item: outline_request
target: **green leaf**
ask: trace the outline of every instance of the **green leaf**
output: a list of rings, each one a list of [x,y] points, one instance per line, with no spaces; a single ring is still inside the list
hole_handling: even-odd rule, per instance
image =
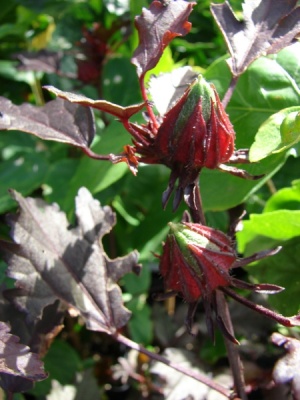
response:
[[[299,43],[296,43],[292,46],[288,46],[284,49],[277,53],[276,54],[270,55],[270,59],[274,60],[286,70],[287,76],[290,76],[291,81],[291,85],[296,87],[296,91],[300,86],[300,80],[299,59],[297,55],[297,57],[291,56],[291,50],[293,53],[293,46],[295,46],[296,52],[298,48],[299,50]]]
[[[37,140],[34,136],[30,135],[24,134],[24,132],[16,131],[1,131],[0,136],[0,142],[1,156],[4,161],[17,156],[17,154],[22,155],[25,153],[34,153]]]
[[[22,28],[23,27],[18,27],[17,25],[9,23],[7,23],[0,26],[0,39],[2,39],[7,36],[16,35],[22,35],[24,31]]]
[[[243,229],[237,233],[238,251],[247,256],[256,252],[277,246],[294,237],[300,236],[300,181],[298,180],[293,182],[292,188],[285,188],[280,190],[270,197],[266,204],[262,214],[251,214],[249,220],[243,221]]]
[[[131,274],[126,274],[122,279],[125,285],[126,291],[130,293],[132,296],[136,296],[147,292],[149,289],[151,282],[151,273],[150,266],[148,265],[143,265],[141,272],[138,276],[134,274],[130,273]]]
[[[216,338],[214,344],[210,339],[206,339],[203,346],[201,347],[200,354],[201,360],[202,360],[211,364],[213,364],[217,362],[221,357],[226,357],[226,349],[223,337],[219,330],[216,330],[215,334]]]
[[[286,150],[300,141],[300,106],[296,107],[291,107],[283,110],[273,115],[261,125],[255,137],[255,141],[250,148],[249,156],[250,162],[256,162],[263,159],[273,153],[278,153]]]
[[[227,173],[216,170],[211,170],[205,169],[201,172],[200,179],[200,188],[202,196],[203,204],[205,210],[219,211],[226,210],[246,201],[249,197],[259,189],[283,166],[287,156],[281,153],[272,155],[258,164],[242,165],[234,165],[237,167],[247,170],[250,174],[255,175],[266,174],[263,178],[254,181],[236,177]]]
[[[299,72],[295,65],[300,65],[300,43],[296,43],[283,50],[284,56],[279,53],[277,57],[263,57],[255,61],[244,74],[240,77],[232,98],[226,110],[229,114],[232,123],[236,132],[236,149],[250,147],[259,128],[271,115],[289,107],[298,106],[300,102],[299,79]],[[262,186],[264,182],[276,173],[284,164],[287,155],[284,152],[272,155],[258,163],[250,165],[235,165],[253,174],[266,174],[265,178],[255,181],[244,180],[218,171],[205,170],[201,173],[200,182],[204,206],[206,210],[224,210],[235,206],[245,200]],[[205,74],[205,78],[213,82],[222,96],[230,84],[230,74],[224,58],[211,66]]]
[[[172,55],[172,50],[168,47],[166,47],[158,63],[152,70],[147,72],[145,76],[145,83],[148,83],[151,77],[151,76],[156,75],[163,73],[171,72],[174,69],[175,65]],[[178,64],[177,67],[179,66]]]
[[[300,106],[297,110],[297,111],[289,113],[285,119],[283,121],[280,127],[281,137],[281,145],[279,149],[276,149],[276,152],[279,152],[285,150],[300,141]]]
[[[300,270],[299,266],[300,250],[300,245],[299,236],[284,243],[283,249],[277,254],[275,256],[269,257],[261,261],[251,268],[249,267],[248,269],[252,276],[260,282],[266,282],[282,286],[286,288],[282,293],[268,296],[268,301],[271,305],[273,307],[281,313],[288,316],[293,315],[299,312],[300,306],[299,294],[300,288]]]
[[[184,208],[183,205],[175,216],[170,204],[163,213],[162,206],[162,195],[168,184],[170,170],[163,166],[157,165],[146,165],[140,167],[136,177],[128,173],[120,183],[119,188],[119,193],[123,202],[123,206],[127,214],[136,220],[141,222],[137,225],[128,224],[128,216],[125,220],[119,213],[118,222],[115,231],[119,245],[122,246],[122,253],[135,248],[139,249],[140,256],[139,258],[140,262],[152,260],[156,259],[153,253],[159,251],[163,240],[164,240],[169,229],[167,223],[174,220],[178,221],[181,217]]]
[[[262,235],[275,240],[288,240],[297,236],[300,236],[300,211],[288,210],[279,210],[277,211],[272,211],[267,213],[259,214],[254,214],[250,215],[250,220],[243,223],[244,227],[243,232],[247,231],[247,227],[250,226],[251,232],[257,233],[258,235]]]
[[[134,18],[134,17],[140,14],[141,14],[143,6],[144,7],[148,7],[148,2],[145,0],[139,0],[138,2],[135,0],[130,0],[130,13],[132,17],[133,20]]]
[[[221,99],[222,98],[230,84],[231,78],[231,74],[230,70],[226,61],[229,56],[223,56],[214,61],[210,66],[203,74],[206,80],[214,84],[219,95]]]
[[[103,98],[108,101],[124,106],[128,106],[141,101],[140,90],[137,77],[134,66],[130,62],[128,58],[122,57],[109,59],[104,65],[103,76]]]
[[[151,319],[151,310],[149,306],[145,303],[146,296],[140,296],[129,301],[126,305],[132,312],[132,316],[128,323],[131,339],[138,343],[142,343],[145,345],[151,344],[153,337],[153,323]]]
[[[278,191],[274,194],[272,196],[267,202],[264,208],[264,213],[265,213],[282,209],[299,210],[300,206],[300,180],[296,180],[292,182],[292,188],[284,188]]]
[[[66,188],[68,187],[69,183],[73,176],[80,161],[79,159],[61,159],[51,164],[48,171],[47,175],[44,181],[43,187],[44,193],[44,197],[49,203],[56,202],[60,204],[64,202],[65,197],[68,191]]]
[[[72,178],[68,184],[68,190],[65,194],[65,197],[60,204],[63,209],[70,210],[73,208],[73,199],[81,186],[85,186],[93,194],[100,192],[117,181],[129,170],[125,163],[113,164],[108,161],[101,161],[92,159],[84,156],[81,160]],[[112,121],[109,126],[102,131],[99,138],[92,147],[93,152],[102,154],[119,153],[123,151],[123,146],[130,142],[130,138],[121,124],[117,121]]]
[[[44,359],[45,369],[49,374],[49,378],[35,385],[35,388],[30,392],[37,396],[41,396],[46,395],[50,392],[51,386],[51,380],[54,379],[58,381],[62,384],[70,384],[74,382],[75,375],[77,371],[81,369],[81,361],[79,356],[77,352],[65,341],[59,340],[55,340],[52,344],[49,350]]]
[[[150,265],[144,265],[139,276],[132,274],[125,274],[121,281],[124,283],[126,290],[131,296],[130,300],[126,304],[126,305],[132,313],[131,318],[128,323],[129,328],[132,339],[138,343],[149,344],[153,341],[153,324],[151,318],[151,311],[146,302],[147,296],[151,282],[151,274]]]
[[[39,72],[27,71],[18,71],[16,67],[18,63],[15,61],[6,61],[2,60],[4,61],[0,61],[0,76],[2,76],[8,79],[19,82],[26,82],[29,86],[33,85],[36,81],[38,79],[42,77],[43,73]]]
[[[260,125],[269,117],[273,114],[283,109],[294,106],[298,106],[300,98],[300,91],[296,81],[296,76],[291,76],[285,68],[285,64],[279,64],[276,60],[265,57],[262,57],[253,63],[249,69],[240,78],[233,96],[227,108],[229,114],[237,134],[237,148],[249,147],[253,142],[256,133]],[[300,42],[290,47],[290,51],[286,56],[300,61]]]
[[[0,212],[2,213],[15,206],[15,202],[8,193],[8,189],[13,188],[25,195],[29,194],[34,190],[40,187],[43,182],[45,176],[48,168],[48,164],[44,154],[35,152],[25,154],[17,158],[7,160],[0,164]]]

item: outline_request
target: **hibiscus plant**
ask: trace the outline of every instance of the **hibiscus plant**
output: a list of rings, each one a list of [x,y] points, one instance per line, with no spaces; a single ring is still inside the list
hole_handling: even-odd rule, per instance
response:
[[[246,399],[259,391],[285,387],[292,399],[300,399],[299,380],[299,279],[300,195],[299,171],[300,113],[300,8],[295,0],[246,0],[234,3],[235,12],[228,2],[210,4],[208,21],[224,40],[230,55],[212,59],[203,66],[197,51],[205,53],[205,45],[190,55],[187,50],[203,41],[197,13],[204,12],[200,3],[182,0],[154,0],[148,4],[131,5],[130,11],[141,13],[134,18],[134,28],[128,15],[110,1],[105,1],[99,10],[92,0],[88,4],[90,19],[76,44],[77,50],[35,48],[31,39],[32,48],[14,53],[15,76],[25,76],[35,95],[22,104],[13,104],[9,87],[0,99],[0,127],[2,131],[1,212],[7,213],[0,243],[3,265],[0,345],[2,349],[0,384],[9,400],[18,392],[26,392],[37,398],[51,399],[58,395],[76,399],[102,397],[95,376],[98,350],[78,345],[86,341],[119,345],[117,358],[98,379],[109,399],[111,386],[125,387],[130,380],[136,382],[143,399],[160,394],[163,398],[214,398],[214,393],[229,399]],[[243,359],[243,346],[254,341],[249,332],[258,335],[254,326],[267,319],[267,341],[286,348],[286,353],[263,380],[249,378]],[[56,343],[71,343],[94,368],[92,372],[82,363],[76,381],[61,381],[47,369],[47,358]],[[222,340],[225,344],[224,351],[233,380],[221,385],[209,372],[213,357],[205,357],[205,346],[213,352]],[[174,349],[181,334],[189,344],[180,355],[187,353],[184,364]],[[43,13],[48,32],[55,31],[55,22]],[[115,14],[116,18],[95,22],[91,17],[98,12],[98,18]],[[158,365],[164,365],[182,375],[171,376]],[[45,380],[52,383],[51,393],[40,385]],[[25,6],[20,1],[17,9],[21,16]],[[245,317],[234,319],[237,308]],[[155,374],[164,379],[164,383],[156,382]],[[74,73],[66,68],[72,60]],[[247,318],[253,318],[253,326],[248,327]],[[194,43],[187,43],[194,30]],[[279,359],[274,345],[272,356]],[[181,376],[188,380],[180,387]],[[165,348],[164,354],[152,346]],[[185,57],[177,56],[184,47]],[[136,352],[132,362],[130,350]],[[175,397],[170,394],[177,387]]]

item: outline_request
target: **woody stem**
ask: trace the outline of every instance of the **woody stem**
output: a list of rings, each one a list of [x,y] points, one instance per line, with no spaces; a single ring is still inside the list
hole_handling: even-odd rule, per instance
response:
[[[232,372],[235,386],[238,395],[241,400],[247,400],[247,396],[245,390],[245,384],[244,380],[242,364],[240,358],[237,346],[224,336],[225,346],[226,346],[228,358]],[[220,318],[221,318],[230,334],[234,337],[234,332],[231,317],[229,311],[228,304],[223,293],[218,290],[216,292],[218,314]],[[200,184],[196,184],[194,191],[194,201],[195,209],[189,209],[194,222],[199,223],[206,225],[205,215],[203,211],[201,195],[199,185]]]
[[[197,180],[194,187],[193,194],[194,200],[193,198],[193,203],[195,208],[190,208],[190,212],[194,223],[201,223],[202,225],[206,225],[206,221],[203,209],[202,201],[199,184],[199,180],[197,178]]]
[[[144,74],[142,74],[139,79],[140,86],[141,90],[142,97],[146,104],[147,111],[150,119],[152,121],[153,127],[156,131],[158,128],[158,123],[151,107],[149,103],[144,81]]]
[[[233,76],[231,80],[230,84],[222,100],[222,104],[225,109],[227,106],[233,94],[235,88],[237,84],[239,76]]]
[[[238,397],[243,400],[247,400],[247,395],[245,391],[245,384],[243,372],[243,367],[240,358],[237,345],[230,340],[224,336],[224,339],[228,358],[232,373],[233,374],[234,384]],[[234,337],[234,331],[230,314],[228,304],[223,293],[218,290],[217,289],[216,293],[218,312],[219,315],[222,319],[226,327],[230,334]]]
[[[117,341],[132,349],[136,350],[141,353],[147,355],[151,360],[155,360],[164,364],[184,374],[185,375],[190,377],[206,385],[212,389],[218,392],[228,399],[230,396],[230,391],[221,385],[209,378],[204,374],[199,373],[201,372],[196,372],[184,366],[170,360],[156,353],[150,351],[133,341],[119,333],[116,333],[114,336]]]

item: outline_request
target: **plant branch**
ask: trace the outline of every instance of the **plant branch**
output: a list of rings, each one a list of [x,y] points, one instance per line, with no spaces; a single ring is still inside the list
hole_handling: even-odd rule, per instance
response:
[[[243,373],[243,366],[241,362],[239,354],[237,345],[232,342],[232,341],[225,336],[224,335],[224,339],[228,357],[233,376],[235,388],[239,398],[243,400],[247,400],[247,395],[245,391],[245,383]],[[234,337],[234,330],[232,324],[231,317],[229,311],[228,304],[223,293],[218,290],[217,289],[216,293],[218,314],[222,319],[226,327],[230,334]]]
[[[144,80],[144,75],[143,73],[139,79],[142,97],[146,104],[147,111],[150,119],[151,119],[153,126],[154,130],[157,130],[159,126],[157,120],[149,103],[149,101],[146,90]]]
[[[274,320],[284,326],[289,327],[296,326],[300,326],[300,315],[296,315],[291,317],[286,317],[271,310],[261,305],[256,304],[242,296],[241,296],[234,291],[228,288],[222,287],[221,290],[237,301],[251,309],[265,316]]]
[[[227,353],[233,376],[235,387],[239,396],[243,400],[247,400],[247,396],[245,390],[245,385],[243,375],[243,370],[238,351],[237,347],[234,343],[224,336],[225,346],[226,344]],[[224,323],[230,334],[234,337],[234,333],[231,318],[226,300],[223,293],[217,290],[216,293],[218,314]],[[206,226],[205,216],[203,212],[202,202],[199,185],[198,183],[195,187],[194,198],[194,202],[196,206],[196,210],[190,209],[191,214],[194,222],[199,222]],[[198,215],[195,214],[198,212]]]
[[[232,96],[238,81],[239,76],[233,76],[231,80],[230,84],[223,98],[222,103],[223,107],[226,108]]]
[[[150,351],[119,333],[113,336],[118,342],[123,344],[132,349],[136,350],[141,353],[146,355],[152,359],[162,363],[184,374],[185,375],[190,377],[202,383],[221,394],[225,397],[229,399],[231,392],[227,389],[212,380],[205,375],[198,372],[191,371],[190,369],[173,362],[162,356],[156,353]]]
[[[34,95],[35,100],[37,105],[40,106],[44,106],[45,104],[45,102],[43,94],[40,80],[37,76],[37,72],[33,72],[34,76],[33,82],[31,84],[31,88]]]
[[[201,223],[202,225],[206,225],[206,221],[205,216],[203,211],[203,207],[200,189],[199,184],[199,179],[195,180],[195,185],[193,191],[193,207],[194,208],[190,207],[190,212],[193,222],[197,223]]]
[[[100,160],[105,160],[110,161],[111,159],[109,155],[102,155],[94,153],[90,148],[85,147],[81,149],[83,150],[83,152],[89,157],[93,159]]]

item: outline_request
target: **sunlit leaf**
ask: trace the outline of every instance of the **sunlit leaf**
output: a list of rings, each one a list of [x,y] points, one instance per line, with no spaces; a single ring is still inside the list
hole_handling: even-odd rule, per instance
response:
[[[23,52],[15,53],[13,57],[19,61],[18,70],[25,71],[42,71],[48,73],[54,73],[58,71],[60,62],[62,57],[62,53],[47,50],[45,49],[36,52]]]
[[[227,1],[222,4],[212,4],[211,9],[212,13],[222,32],[231,55],[231,58],[228,63],[233,74],[237,76],[244,72],[246,69],[254,60],[263,55],[275,53],[287,46],[291,43],[300,30],[300,7],[295,8],[298,0],[282,0],[275,2],[272,0],[245,0],[243,4],[243,21],[239,21]]]
[[[78,94],[67,92],[62,91],[52,86],[44,86],[44,88],[59,97],[63,99],[67,100],[71,103],[79,104],[83,106],[91,107],[108,113],[113,115],[121,119],[129,119],[133,115],[139,111],[144,107],[144,103],[126,107],[123,107],[109,102],[104,100],[94,100],[90,99],[85,96]]]
[[[153,1],[148,9],[144,8],[142,14],[135,19],[135,23],[139,33],[139,45],[135,51],[132,59],[132,63],[137,66],[137,72],[139,77],[143,76],[145,73],[155,67],[161,56],[164,50],[171,40],[178,36],[184,36],[191,30],[191,23],[187,19],[195,3],[188,3],[185,1],[179,0],[164,4],[159,1]]]
[[[122,304],[121,290],[116,282],[125,274],[132,271],[140,272],[137,263],[137,252],[133,251],[129,255],[112,260],[107,257],[101,244],[102,237],[110,231],[115,222],[115,217],[110,207],[101,207],[98,201],[94,200],[91,195],[86,189],[82,188],[79,192],[76,201],[76,213],[78,226],[71,229],[64,213],[60,211],[57,205],[47,205],[42,200],[29,198],[25,199],[18,193],[12,192],[13,197],[18,201],[21,211],[17,216],[11,216],[9,222],[12,228],[12,237],[15,243],[1,241],[0,246],[9,265],[8,272],[10,277],[16,279],[16,288],[10,291],[16,305],[22,310],[28,313],[28,319],[34,321],[41,316],[43,308],[58,299],[71,309],[75,309],[84,319],[89,329],[113,333],[127,322],[130,317],[130,313]]]
[[[51,101],[42,107],[38,107],[25,103],[19,106],[12,104],[9,100],[2,97],[0,100],[0,129],[5,130],[18,130],[32,134],[44,140],[52,140],[65,143],[84,148],[88,148],[94,138],[95,132],[94,120],[92,112],[88,107],[84,107],[59,99]]]
[[[232,98],[226,109],[234,126],[236,134],[236,148],[248,148],[253,144],[255,135],[262,124],[273,114],[287,108],[298,106],[300,101],[300,93],[299,89],[300,81],[299,69],[300,55],[300,44],[296,43],[272,57],[262,57],[254,62],[240,77]],[[266,174],[265,178],[255,181],[242,179],[217,171],[204,169],[200,178],[201,191],[205,209],[214,211],[227,209],[243,202],[253,193],[259,189],[262,185],[282,167],[289,152],[281,152],[270,156],[256,163],[240,165],[253,175]],[[213,83],[221,95],[225,93],[229,85],[230,79],[230,73],[225,61],[221,59],[210,67],[205,74],[205,78]]]
[[[249,158],[251,162],[256,162],[274,153],[278,153],[286,150],[300,141],[300,107],[290,107],[272,115],[268,120],[263,123],[259,129],[255,137],[255,140],[249,151]]]
[[[0,322],[0,352],[1,356],[0,369],[0,386],[10,392],[15,392],[22,391],[22,383],[24,388],[33,381],[37,381],[45,379],[47,376],[43,368],[43,364],[39,359],[37,354],[31,353],[29,347],[19,343],[19,338],[9,333],[10,329],[8,325],[3,322]],[[11,377],[6,377],[7,374]]]

